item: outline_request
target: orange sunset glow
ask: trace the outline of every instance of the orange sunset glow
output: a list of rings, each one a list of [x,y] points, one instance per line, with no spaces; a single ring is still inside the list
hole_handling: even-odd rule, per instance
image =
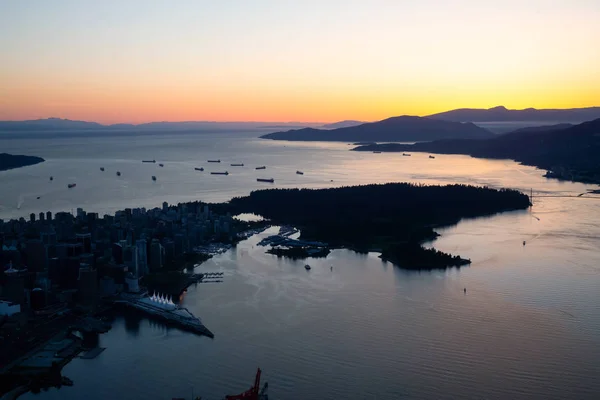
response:
[[[425,115],[460,107],[486,108],[501,105],[511,108],[561,108],[593,106],[600,104],[600,47],[596,44],[600,34],[600,7],[594,1],[508,1],[501,9],[475,0],[442,3],[433,1],[413,2],[380,1],[368,4],[361,2],[310,2],[292,5],[279,2],[242,3],[235,6],[192,1],[185,7],[129,2],[36,3],[34,7],[15,2],[2,4],[0,14],[2,61],[0,65],[0,120],[15,120],[54,117],[95,121],[100,123],[199,120],[232,121],[334,121],[348,118],[371,121],[402,114]]]

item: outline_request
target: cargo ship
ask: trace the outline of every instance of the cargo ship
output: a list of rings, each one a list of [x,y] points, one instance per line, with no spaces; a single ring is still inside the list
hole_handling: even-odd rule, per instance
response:
[[[69,189],[74,187],[77,185],[75,183],[71,183],[67,185],[69,186],[68,187]]]
[[[222,161],[219,159],[217,160],[208,160],[209,163],[219,163]]]
[[[406,156],[410,156],[412,155],[408,153],[404,153],[401,155]]]
[[[226,172],[211,172],[212,175],[229,175],[228,171],[224,171]]]
[[[245,165],[242,163],[233,163],[231,164],[229,165],[231,166],[238,167],[242,167]]]
[[[262,170],[266,169],[266,166],[260,166],[255,168],[257,170]]]
[[[142,160],[143,163],[154,163],[157,161],[153,160]]]
[[[100,167],[101,172],[102,171],[105,171],[105,168],[104,167]]]
[[[160,163],[159,162],[159,167],[164,167],[164,164]]]
[[[435,157],[431,155],[429,155],[430,160],[431,159],[435,159]]]
[[[296,170],[296,174],[301,175],[305,174],[303,172],[298,170],[297,172]]]
[[[198,167],[193,168],[197,171],[204,171],[204,168],[202,167],[198,168]]]
[[[257,178],[257,181],[260,182],[274,183],[274,179],[272,178]]]

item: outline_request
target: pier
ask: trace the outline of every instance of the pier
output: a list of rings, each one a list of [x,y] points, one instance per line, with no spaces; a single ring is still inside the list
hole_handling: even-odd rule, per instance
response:
[[[144,296],[124,295],[122,294],[119,299],[115,300],[115,303],[125,305],[143,312],[151,316],[173,324],[185,330],[212,338],[214,338],[214,334],[207,328],[203,324],[199,318],[195,316],[186,308],[175,305],[172,301],[156,295],[150,296]]]

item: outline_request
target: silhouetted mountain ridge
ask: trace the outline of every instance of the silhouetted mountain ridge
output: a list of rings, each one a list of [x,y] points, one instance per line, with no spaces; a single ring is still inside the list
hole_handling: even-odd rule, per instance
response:
[[[600,118],[563,129],[555,129],[543,130],[537,128],[529,131],[519,130],[485,140],[443,140],[411,145],[395,144],[385,144],[362,146],[352,149],[358,151],[377,151],[400,152],[412,151],[445,154],[464,154],[482,158],[512,159],[525,164],[548,170],[547,176],[585,182],[600,183]]]
[[[510,110],[503,106],[498,106],[488,109],[481,109],[465,108],[452,110],[435,114],[429,115],[428,118],[458,122],[511,122],[515,121],[548,122],[566,122],[579,123],[595,119],[600,118],[600,107],[594,107],[563,109],[542,109],[528,108],[520,110]]]
[[[187,121],[177,122],[161,121],[138,124],[132,124],[122,123],[109,125],[105,125],[94,122],[80,121],[57,118],[18,121],[0,121],[0,131],[10,131],[14,132],[25,131],[33,132],[44,131],[129,131],[180,131],[200,129],[212,129],[216,130],[223,129],[264,129],[267,124],[271,125],[275,124],[280,127],[317,126],[321,126],[321,123],[275,122],[229,122],[207,121]]]
[[[277,140],[302,141],[341,141],[346,142],[369,141],[427,141],[448,138],[489,138],[494,136],[492,133],[471,123],[448,122],[413,116],[398,116],[371,123],[366,123],[356,126],[328,130],[309,128],[272,133],[261,136],[261,138]]]

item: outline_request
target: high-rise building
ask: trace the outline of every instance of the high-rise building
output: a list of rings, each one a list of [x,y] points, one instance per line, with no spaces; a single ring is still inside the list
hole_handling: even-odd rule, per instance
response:
[[[36,218],[36,217],[35,213],[31,213],[30,216],[30,222],[35,222]]]
[[[42,241],[38,239],[31,239],[26,242],[26,251],[28,270],[35,272],[43,272],[46,268],[46,248]]]
[[[55,232],[53,231],[45,231],[47,232],[42,232],[40,235],[41,240],[45,246],[54,245],[55,245],[57,241],[57,236]]]
[[[77,243],[81,243],[83,250],[84,253],[91,253],[91,241],[92,243],[91,237],[91,233],[78,233],[75,235]]]
[[[124,246],[123,249],[123,262],[127,267],[129,272],[135,277],[139,277],[138,257],[137,248],[134,246]]]
[[[51,221],[52,221],[52,213],[51,211],[47,211],[46,214],[46,220]]]
[[[174,254],[175,258],[179,258],[180,257],[184,254],[185,250],[185,237],[183,234],[179,233],[174,236]]]
[[[168,210],[168,208],[169,206],[167,202],[163,202],[162,205],[162,211],[166,213]]]
[[[151,254],[150,261],[150,266],[153,271],[162,269],[163,265],[163,255],[164,251],[162,246],[158,239],[153,239],[151,244],[151,248],[150,253]]]
[[[146,275],[148,272],[148,258],[147,241],[144,239],[138,239],[136,242],[137,254],[138,276],[140,277]]]
[[[115,263],[117,264],[121,264],[124,262],[123,259],[123,248],[121,244],[119,243],[113,243],[112,246],[112,257]]]
[[[44,221],[45,220],[45,216],[44,212],[40,212],[39,215],[39,219],[40,221]]]
[[[97,270],[85,264],[83,264],[79,271],[78,285],[79,293],[79,299],[82,304],[88,306],[92,306],[96,304],[98,296],[98,287]]]

